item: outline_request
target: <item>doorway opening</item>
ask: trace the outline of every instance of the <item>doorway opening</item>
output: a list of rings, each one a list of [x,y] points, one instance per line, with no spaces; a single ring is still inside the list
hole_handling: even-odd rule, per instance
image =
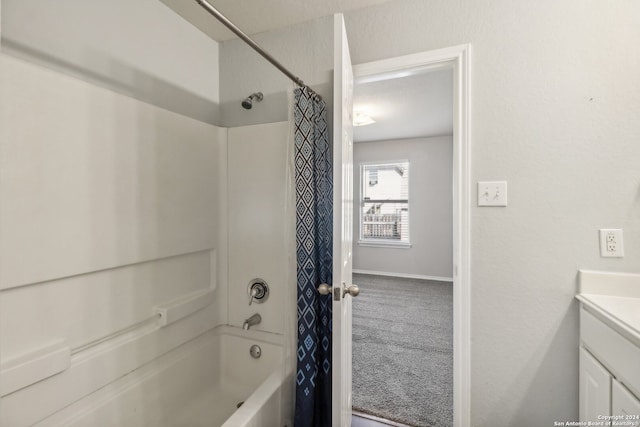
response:
[[[354,66],[354,236],[353,258],[354,280],[363,291],[353,304],[353,408],[356,415],[389,425],[435,426],[468,425],[469,302],[468,232],[469,189],[468,176],[468,45]]]

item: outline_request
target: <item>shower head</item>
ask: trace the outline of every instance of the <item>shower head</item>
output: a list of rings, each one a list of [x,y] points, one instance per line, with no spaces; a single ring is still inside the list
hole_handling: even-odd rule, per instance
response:
[[[252,94],[244,100],[242,102],[242,107],[248,110],[252,108],[252,103],[254,99],[259,102],[263,100],[263,93],[261,92],[257,92]]]

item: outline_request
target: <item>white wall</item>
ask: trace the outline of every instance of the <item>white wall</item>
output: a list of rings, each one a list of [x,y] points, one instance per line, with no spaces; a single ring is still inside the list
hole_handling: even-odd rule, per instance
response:
[[[510,184],[508,208],[472,208],[471,418],[473,426],[552,425],[555,420],[577,420],[578,349],[578,314],[575,300],[577,268],[640,272],[640,171],[638,167],[640,124],[640,57],[634,55],[640,35],[640,3],[632,0],[616,0],[612,2],[566,0],[537,2],[502,0],[492,2],[397,0],[344,15],[354,64],[465,43],[472,43],[471,181],[505,179]],[[307,33],[305,40],[287,38],[295,29],[261,35],[261,40],[279,39],[276,53],[288,52],[290,47],[308,44],[308,53],[292,47],[290,55],[280,55],[286,65],[314,84],[324,83],[306,75],[305,65],[326,57],[326,52],[315,52],[313,46],[331,43],[330,25],[327,31]],[[623,227],[625,235],[625,259],[606,259],[598,257],[598,228]],[[231,44],[222,45],[222,86],[233,81],[235,91],[249,94],[263,71],[252,62],[228,66],[242,67],[242,79],[230,80],[224,62]],[[318,69],[331,69],[330,63],[322,61]]]
[[[288,122],[230,128],[228,132],[228,178],[229,200],[228,208],[229,270],[229,324],[241,327],[245,319],[258,312],[263,320],[255,329],[278,333],[284,333],[284,294],[287,277],[285,245],[285,227],[292,222],[285,220],[285,189],[287,144],[290,127]],[[270,295],[264,303],[248,305],[248,283],[255,278],[264,279],[270,288]]]
[[[227,323],[226,268],[226,214],[226,130],[157,107],[3,53],[0,57],[0,397],[0,425],[19,427],[42,421],[42,425],[55,425],[53,413],[81,399],[78,411],[93,410],[104,400],[106,387],[145,365],[145,376],[127,381],[126,390],[158,374],[169,365],[203,348],[202,337],[216,325]],[[185,398],[202,386],[157,375],[154,390],[170,389]],[[184,318],[156,316],[156,307],[172,307],[187,309]],[[199,356],[198,378],[209,378],[217,368]],[[119,417],[149,409],[132,402]],[[124,392],[123,387],[111,387],[109,398]],[[103,391],[99,398],[92,397],[98,389]]]
[[[73,0],[43,1],[35,0],[2,0],[2,47],[3,51],[108,88],[135,98],[214,125],[219,123],[218,44],[157,0],[125,0],[95,1]]]
[[[409,215],[411,248],[380,247],[374,247],[358,244],[360,233],[360,215],[358,209],[354,209],[354,232],[353,265],[354,270],[363,270],[371,272],[396,273],[452,280],[453,257],[452,166],[452,152],[453,144],[451,136],[360,143],[354,144],[354,170],[359,175],[354,178],[354,200],[359,201],[362,185],[359,177],[360,163],[383,162],[409,159],[410,164],[409,181],[410,210]]]

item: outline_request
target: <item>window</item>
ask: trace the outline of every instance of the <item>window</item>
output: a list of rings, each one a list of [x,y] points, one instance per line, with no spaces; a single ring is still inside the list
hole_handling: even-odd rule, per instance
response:
[[[409,245],[409,161],[404,161],[396,162],[369,164],[361,164],[360,233],[360,243],[368,243],[384,245]]]

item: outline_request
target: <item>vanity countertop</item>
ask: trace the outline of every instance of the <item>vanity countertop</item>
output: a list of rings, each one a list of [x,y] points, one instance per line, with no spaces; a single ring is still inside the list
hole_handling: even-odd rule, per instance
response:
[[[590,312],[599,318],[615,330],[629,339],[636,345],[640,347],[640,274],[599,272],[580,270],[579,293],[576,297],[584,306]]]

